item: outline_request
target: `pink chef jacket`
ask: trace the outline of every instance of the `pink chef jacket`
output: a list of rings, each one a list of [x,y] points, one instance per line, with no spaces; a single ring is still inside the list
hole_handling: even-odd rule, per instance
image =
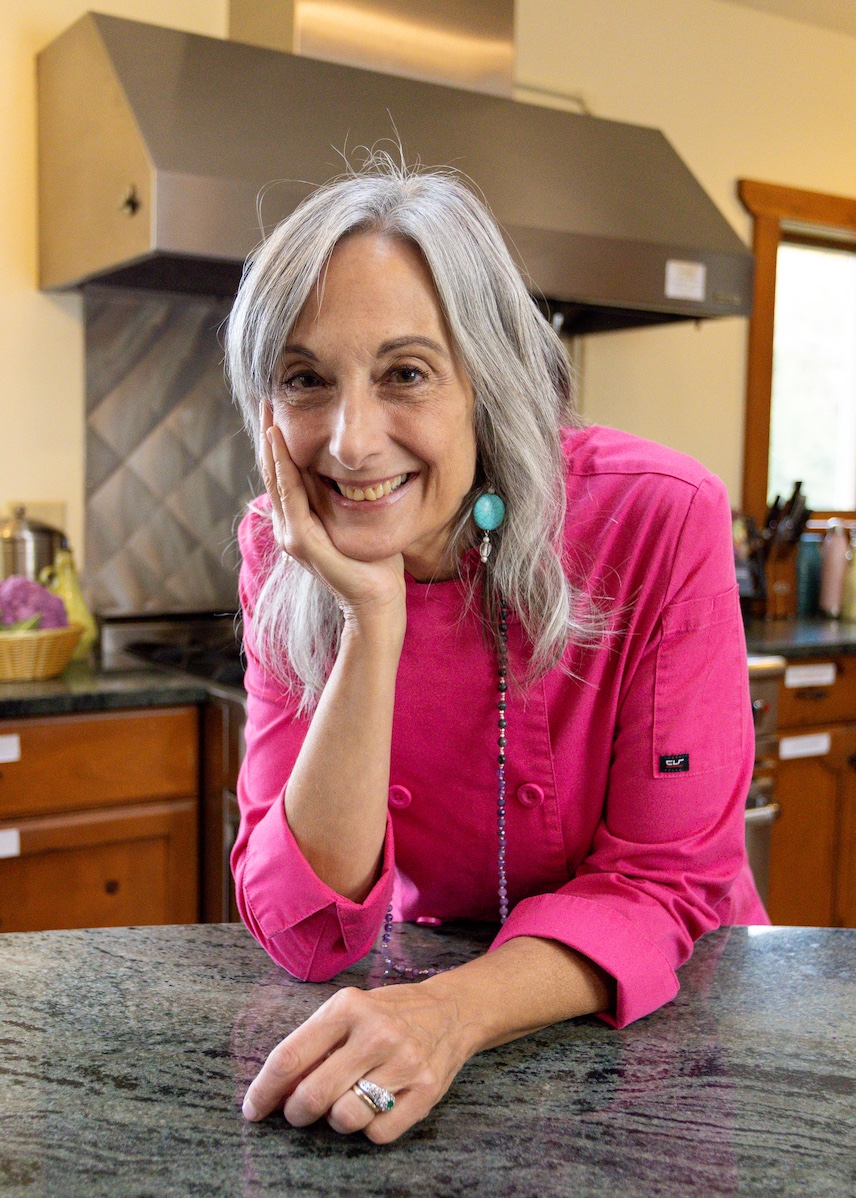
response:
[[[617,980],[617,1006],[603,1018],[619,1028],[669,1002],[680,988],[674,971],[690,957],[695,939],[722,924],[769,922],[753,885],[745,854],[744,807],[755,755],[744,639],[734,573],[729,502],[723,484],[693,459],[610,428],[589,427],[567,432],[567,569],[615,618],[615,632],[602,648],[568,650],[571,675],[557,667],[527,692],[509,687],[507,867],[510,914],[491,947],[521,935],[552,938],[589,957]],[[240,525],[247,698],[246,755],[237,787],[242,819],[232,856],[238,906],[248,928],[275,961],[302,980],[326,980],[367,953],[378,934],[391,898],[396,920],[419,918],[498,920],[496,801],[496,666],[475,612],[463,619],[461,582],[419,584],[407,576],[407,629],[397,678],[386,841],[382,873],[363,904],[341,897],[317,878],[298,848],[284,816],[283,791],[309,725],[279,684],[258,664],[253,639],[253,609],[271,542],[270,525],[251,512]],[[509,621],[509,664],[520,675],[526,657],[521,625]]]

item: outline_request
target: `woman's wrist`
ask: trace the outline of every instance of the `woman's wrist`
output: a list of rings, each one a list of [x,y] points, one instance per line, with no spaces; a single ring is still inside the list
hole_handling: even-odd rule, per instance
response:
[[[582,955],[557,941],[532,937],[515,937],[495,950],[452,970],[437,975],[421,983],[450,1008],[450,1022],[454,1021],[457,1051],[463,1062],[479,1052],[503,1044],[557,1022],[611,1009],[615,1002],[615,982],[606,972]]]
[[[343,645],[368,643],[376,651],[390,651],[400,656],[406,628],[406,607],[403,601],[387,601],[379,604],[363,604],[359,606],[346,608],[344,612]]]

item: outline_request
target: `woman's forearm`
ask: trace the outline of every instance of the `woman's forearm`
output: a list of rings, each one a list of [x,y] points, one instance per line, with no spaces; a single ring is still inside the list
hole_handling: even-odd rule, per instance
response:
[[[338,893],[361,903],[378,877],[386,825],[394,693],[403,635],[402,621],[365,618],[358,623],[346,623],[338,656],[323,693],[285,791],[285,815],[298,845],[318,877]]]
[[[557,1022],[615,1008],[615,983],[613,978],[585,957],[557,941],[532,937],[515,937],[480,958],[421,983],[450,1004],[455,1016],[456,1035],[460,1038],[459,1048],[464,1060],[482,1050],[500,1045]]]

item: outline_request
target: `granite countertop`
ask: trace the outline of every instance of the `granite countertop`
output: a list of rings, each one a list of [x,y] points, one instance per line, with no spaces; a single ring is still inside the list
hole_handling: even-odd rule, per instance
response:
[[[703,938],[681,976],[682,989],[675,1002],[619,1032],[591,1017],[561,1024],[472,1059],[433,1113],[396,1143],[378,1148],[360,1136],[339,1137],[323,1123],[295,1131],[278,1114],[257,1125],[244,1124],[238,1107],[246,1086],[271,1047],[342,984],[374,985],[382,979],[376,952],[328,985],[299,984],[272,963],[239,924],[0,935],[0,1034],[3,1044],[3,1083],[0,1089],[0,1194],[46,1198],[211,1195],[305,1198],[521,1198],[782,1196],[852,1198],[856,1190],[856,929],[722,929]],[[483,949],[490,930],[446,927],[437,932],[408,925],[397,952],[415,963],[458,963]]]
[[[856,623],[839,620],[815,617],[767,621],[759,620],[749,621],[745,627],[748,654],[774,654],[790,659],[796,659],[834,653],[856,653]]]
[[[171,673],[153,668],[145,668],[112,672],[102,672],[84,663],[73,663],[60,677],[40,682],[0,683],[0,720],[46,715],[200,703],[206,699],[210,688],[203,680],[179,673]]]

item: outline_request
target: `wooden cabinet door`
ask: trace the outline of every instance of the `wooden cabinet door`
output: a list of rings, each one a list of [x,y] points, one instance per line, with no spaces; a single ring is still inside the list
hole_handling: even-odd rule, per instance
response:
[[[813,726],[826,726],[833,723],[852,721],[856,715],[856,655],[827,656],[796,660],[789,663],[779,689],[778,712],[778,726],[780,730]],[[817,681],[825,675],[824,681]],[[813,673],[816,680],[811,682]]]
[[[770,877],[767,910],[774,924],[812,926],[856,926],[856,888],[853,838],[856,810],[856,724],[815,728],[797,737],[816,737],[815,748],[829,743],[825,752],[778,761],[774,795],[780,807],[780,818],[771,826]],[[786,733],[780,740],[780,752],[783,740],[794,742]]]
[[[848,758],[848,770],[842,779],[841,804],[839,815],[839,844],[836,875],[836,905],[837,923],[843,927],[856,928],[856,753]]]
[[[0,765],[0,821],[106,806],[122,805],[147,800],[165,800],[197,794],[199,782],[198,709],[190,706],[42,717],[0,722],[0,736],[14,749]]]
[[[41,817],[0,826],[0,842],[18,851],[0,859],[0,931],[31,931],[103,926],[190,923],[198,919],[196,801],[178,800]]]

